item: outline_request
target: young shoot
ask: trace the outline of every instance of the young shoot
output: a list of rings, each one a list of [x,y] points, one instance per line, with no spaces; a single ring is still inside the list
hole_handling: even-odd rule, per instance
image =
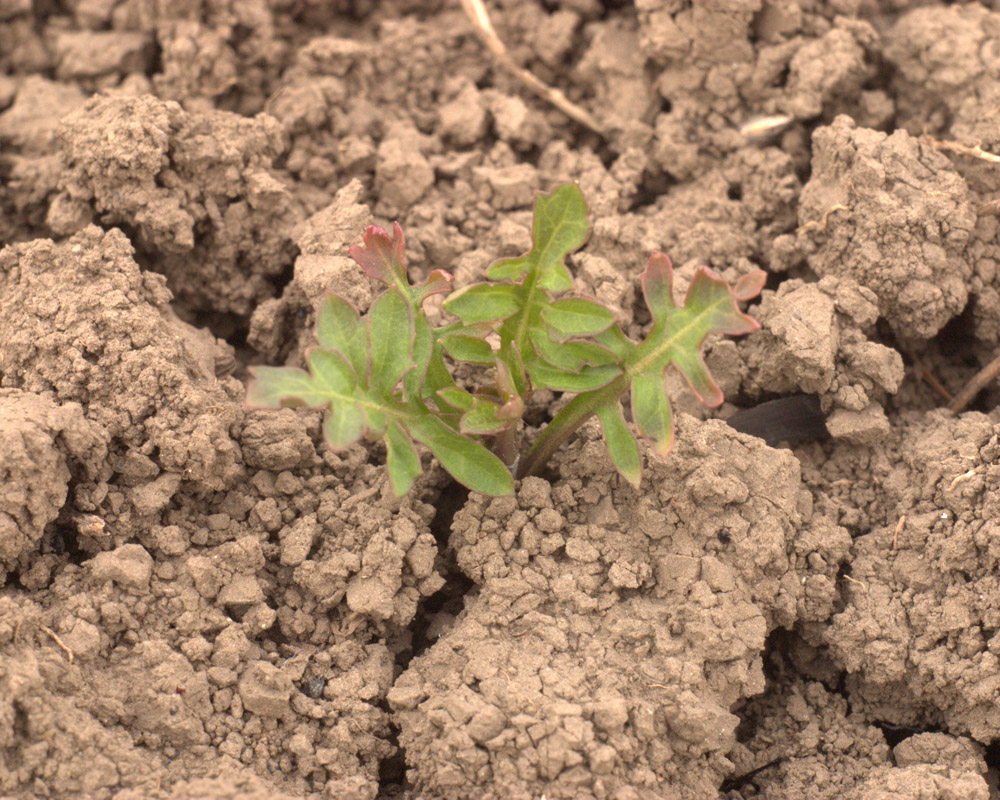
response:
[[[484,281],[451,293],[453,277],[437,269],[421,285],[410,285],[405,268],[403,231],[397,222],[392,233],[369,225],[361,245],[350,248],[349,255],[384,288],[363,317],[342,297],[328,293],[319,309],[316,330],[318,345],[306,352],[307,368],[254,366],[247,396],[247,408],[311,407],[328,410],[324,425],[325,440],[337,450],[362,438],[385,441],[389,481],[396,495],[404,495],[422,470],[414,441],[424,444],[456,481],[487,495],[512,495],[515,479],[540,472],[549,456],[592,416],[598,416],[613,465],[636,488],[641,482],[641,462],[637,441],[623,415],[621,400],[630,393],[633,425],[660,456],[671,450],[674,426],[663,373],[672,365],[682,373],[698,399],[707,406],[719,406],[724,396],[703,361],[703,344],[709,333],[740,335],[758,329],[758,323],[739,309],[738,302],[754,298],[763,287],[765,274],[759,270],[743,277],[732,287],[706,266],[697,270],[682,305],[674,301],[672,264],[662,252],[652,254],[642,275],[642,291],[653,322],[644,340],[636,343],[624,334],[611,311],[593,299],[570,294],[574,284],[564,258],[585,243],[589,230],[586,204],[578,185],[566,184],[535,199],[531,250],[522,256],[498,260],[487,269]],[[542,388],[575,394],[522,454],[519,437],[521,419],[532,392]],[[449,292],[443,308],[458,320],[435,329],[422,308],[428,295]],[[448,367],[458,361],[482,367],[484,380],[470,391],[457,385]]]

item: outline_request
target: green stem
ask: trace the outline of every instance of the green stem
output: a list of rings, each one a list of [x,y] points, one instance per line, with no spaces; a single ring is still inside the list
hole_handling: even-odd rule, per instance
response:
[[[596,409],[610,402],[616,401],[628,390],[630,383],[628,373],[623,373],[608,384],[595,390],[578,394],[564,407],[541,433],[525,456],[519,463],[516,477],[520,479],[527,476],[538,474],[554,451],[586,421],[596,413]]]

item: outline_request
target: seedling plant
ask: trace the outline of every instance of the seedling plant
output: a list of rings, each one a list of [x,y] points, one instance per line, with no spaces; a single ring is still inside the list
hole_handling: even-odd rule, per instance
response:
[[[574,284],[564,258],[584,244],[589,232],[586,203],[577,184],[566,184],[535,199],[532,249],[522,256],[498,260],[486,270],[486,281],[452,292],[453,277],[436,269],[418,286],[409,283],[404,260],[404,233],[397,222],[391,234],[378,226],[368,226],[362,243],[348,252],[368,276],[385,287],[362,317],[346,299],[328,293],[318,311],[316,333],[319,345],[306,352],[307,368],[259,366],[251,368],[247,407],[274,409],[289,405],[328,409],[323,435],[333,449],[345,448],[363,437],[385,442],[389,480],[396,495],[405,495],[422,468],[414,441],[424,444],[455,479],[475,491],[494,496],[513,494],[515,479],[538,473],[552,453],[593,415],[599,419],[612,463],[633,486],[640,486],[641,462],[638,444],[623,414],[622,399],[630,392],[632,424],[659,455],[666,455],[673,443],[672,415],[663,377],[671,363],[680,371],[701,403],[717,407],[724,398],[703,360],[703,343],[710,333],[747,334],[760,326],[737,306],[759,294],[766,274],[756,270],[731,286],[706,266],[697,269],[682,306],[674,303],[672,263],[661,252],[651,255],[640,282],[653,325],[640,343],[624,335],[612,311],[591,298],[569,294]],[[522,455],[518,435],[527,401],[538,388],[574,394]],[[489,378],[470,390],[457,384],[448,366],[459,361],[482,368]],[[432,326],[422,306],[429,296],[449,292],[443,307],[456,320],[439,327]]]

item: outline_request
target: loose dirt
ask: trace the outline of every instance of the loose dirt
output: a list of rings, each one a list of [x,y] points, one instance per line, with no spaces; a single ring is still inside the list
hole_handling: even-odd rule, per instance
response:
[[[598,119],[604,136],[580,127],[532,95],[492,61],[455,0],[213,1],[9,0],[0,9],[0,795],[19,798],[232,799],[750,800],[985,800],[1000,796],[1000,388],[992,384],[958,417],[944,408],[1000,345],[1000,10],[996,3],[605,0],[494,0],[487,7],[513,58]],[[751,311],[763,329],[739,340],[710,341],[706,358],[730,401],[716,412],[700,407],[678,375],[666,381],[677,415],[677,446],[664,460],[647,451],[641,492],[617,477],[593,422],[509,499],[470,495],[423,453],[425,473],[406,499],[391,496],[378,445],[329,450],[318,411],[248,412],[242,403],[250,364],[303,364],[320,298],[330,289],[366,309],[373,290],[346,253],[370,223],[404,225],[413,279],[443,267],[469,285],[492,260],[527,248],[534,192],[576,180],[591,206],[592,237],[569,262],[580,288],[612,307],[633,337],[649,325],[636,280],[652,249],[671,256],[682,292],[701,263],[731,280],[762,267],[770,279]],[[772,447],[722,421],[738,409],[797,393],[817,397],[829,436]],[[539,391],[526,418],[529,438],[564,398]]]

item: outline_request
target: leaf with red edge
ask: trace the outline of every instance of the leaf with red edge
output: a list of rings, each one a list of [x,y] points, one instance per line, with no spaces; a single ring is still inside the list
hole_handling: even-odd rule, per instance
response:
[[[741,278],[733,288],[707,267],[698,268],[682,305],[676,303],[673,293],[673,271],[669,259],[661,253],[653,253],[642,276],[643,294],[654,322],[645,340],[639,344],[630,341],[615,324],[593,337],[619,359],[623,369],[614,375],[614,366],[585,368],[579,377],[593,378],[592,386],[566,383],[566,374],[540,375],[536,364],[534,378],[537,383],[559,389],[580,392],[551,421],[519,463],[518,477],[537,473],[550,454],[592,414],[599,416],[612,460],[621,474],[634,485],[638,485],[640,469],[638,452],[621,415],[619,400],[631,388],[633,421],[639,433],[650,441],[656,454],[665,455],[673,443],[673,419],[663,377],[670,364],[678,368],[701,401],[709,406],[722,403],[722,392],[709,373],[702,354],[705,338],[712,333],[744,334],[760,328],[757,322],[739,309],[736,301],[752,299],[763,287],[765,274],[757,271]],[[608,370],[607,381],[601,371]]]
[[[393,492],[402,496],[420,473],[420,462],[411,440],[416,439],[431,448],[454,477],[476,491],[507,495],[513,492],[512,478],[505,465],[479,442],[450,429],[424,404],[424,376],[433,360],[434,334],[422,312],[411,308],[395,286],[378,297],[365,317],[360,318],[345,300],[331,296],[325,298],[317,330],[321,345],[307,351],[308,371],[291,367],[252,367],[247,396],[247,407],[276,409],[287,405],[329,409],[323,432],[332,449],[347,447],[363,435],[384,438],[387,449],[387,467]],[[449,386],[434,390],[448,393]]]
[[[537,195],[534,208],[532,229],[533,247],[527,254],[514,258],[507,258],[496,262],[487,269],[487,276],[492,280],[518,280],[530,273],[534,273],[541,288],[562,291],[572,288],[572,278],[564,262],[566,255],[580,247],[586,240],[589,230],[587,215],[587,206],[579,186],[571,183],[559,186],[548,194],[541,193]]]
[[[642,276],[643,295],[653,320],[653,326],[646,340],[631,353],[626,362],[628,372],[633,378],[644,373],[656,379],[672,363],[678,368],[702,403],[709,406],[716,406],[722,403],[722,392],[711,376],[704,361],[702,351],[705,338],[711,333],[741,335],[758,329],[760,324],[739,309],[735,292],[723,279],[707,267],[698,267],[682,306],[677,306],[673,294],[673,270],[669,259],[661,253],[653,253]],[[758,279],[752,278],[740,285],[744,299],[749,299],[751,289],[761,285]]]
[[[635,488],[639,489],[641,474],[641,459],[636,441],[628,428],[618,401],[614,400],[596,408],[595,413],[600,421],[609,453],[616,468]]]
[[[392,236],[383,228],[373,225],[367,227],[364,236],[364,245],[356,245],[349,248],[348,253],[370,277],[391,287],[396,287],[415,310],[430,295],[450,291],[454,280],[451,274],[443,270],[434,270],[423,284],[412,286],[408,281],[404,257],[405,239],[401,226],[395,221]]]
[[[733,289],[733,293],[738,300],[743,301],[748,301],[758,296],[765,286],[767,274],[764,270],[756,270],[755,271],[742,276],[737,281]]]

